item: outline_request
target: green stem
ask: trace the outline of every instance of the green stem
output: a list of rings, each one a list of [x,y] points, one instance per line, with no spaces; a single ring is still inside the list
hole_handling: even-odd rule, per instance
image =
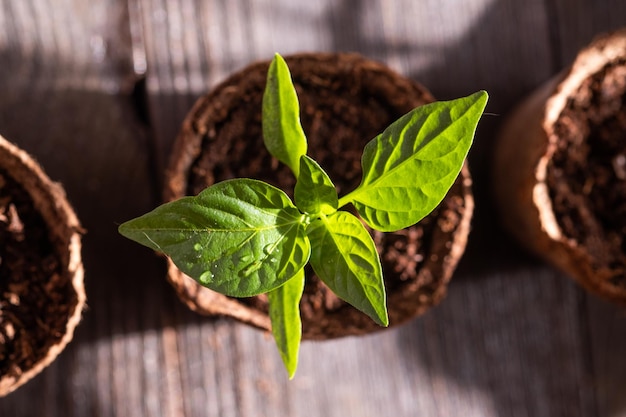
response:
[[[352,203],[353,199],[352,196],[355,192],[357,190],[353,190],[353,191],[342,197],[338,199],[338,208],[340,208],[350,203]]]

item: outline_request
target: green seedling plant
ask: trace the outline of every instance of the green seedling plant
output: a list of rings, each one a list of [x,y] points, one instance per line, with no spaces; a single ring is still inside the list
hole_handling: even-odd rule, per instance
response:
[[[285,192],[269,184],[253,179],[232,179],[214,184],[198,194],[164,204],[150,212],[120,225],[119,232],[126,237],[168,256],[180,270],[210,289],[231,297],[249,297],[267,293],[273,335],[290,378],[295,374],[302,331],[299,307],[305,284],[304,266],[309,262],[315,273],[336,295],[367,315],[382,327],[389,324],[381,263],[373,240],[363,222],[373,229],[385,232],[396,231],[416,224],[440,203],[459,174],[472,142],[477,124],[485,108],[488,96],[484,90],[456,100],[432,103],[414,109],[393,123],[365,146],[362,156],[362,181],[358,187],[340,198],[332,181],[319,164],[307,155],[307,140],[300,122],[299,104],[287,64],[277,53],[269,67],[262,108],[262,126],[265,146],[272,155],[290,168],[296,178],[293,202]],[[340,208],[353,205],[360,218]]]

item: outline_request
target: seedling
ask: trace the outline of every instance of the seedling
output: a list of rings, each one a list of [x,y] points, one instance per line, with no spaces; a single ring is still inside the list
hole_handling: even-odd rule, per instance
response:
[[[264,144],[272,155],[290,168],[296,178],[293,202],[284,191],[255,179],[233,179],[214,184],[198,194],[167,203],[142,216],[122,224],[118,231],[126,237],[169,256],[179,269],[208,288],[231,297],[248,297],[267,293],[273,335],[290,378],[295,374],[302,331],[299,306],[305,283],[304,267],[309,261],[317,276],[339,297],[369,316],[382,327],[389,324],[381,263],[373,240],[362,222],[375,230],[391,232],[413,225],[431,212],[443,199],[459,174],[472,142],[475,130],[489,96],[483,90],[461,99],[424,105],[401,117],[365,146],[362,158],[363,179],[357,188],[340,198],[331,180],[322,167],[307,155],[307,139],[301,126],[298,100],[287,65],[277,53],[269,68],[262,110]],[[352,204],[360,218],[340,208]]]

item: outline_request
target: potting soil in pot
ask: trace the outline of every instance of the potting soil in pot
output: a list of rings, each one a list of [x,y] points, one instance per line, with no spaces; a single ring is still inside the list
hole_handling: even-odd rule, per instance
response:
[[[604,280],[621,289],[626,289],[626,66],[624,61],[616,61],[582,83],[579,89],[570,99],[555,125],[555,133],[560,139],[552,162],[548,167],[547,181],[550,191],[556,216],[565,235],[581,243],[594,262],[594,269],[599,270],[598,279]]]
[[[294,80],[300,101],[302,124],[309,143],[308,154],[328,172],[341,196],[357,187],[361,179],[360,157],[366,143],[380,133],[382,129],[414,106],[400,95],[393,95],[394,104],[385,99],[385,85],[377,85],[380,96],[369,86],[383,83],[367,73],[360,80],[361,73],[356,71],[326,76],[299,76]],[[195,195],[211,184],[233,178],[245,177],[263,180],[289,192],[295,186],[295,178],[288,168],[274,160],[265,149],[262,136],[261,113],[265,71],[257,70],[252,76],[264,77],[248,84],[249,90],[233,89],[233,94],[237,94],[237,105],[229,107],[222,120],[198,120],[206,134],[202,142],[202,150],[190,169],[186,194]],[[422,269],[426,256],[449,252],[450,248],[431,248],[433,241],[452,243],[447,234],[453,234],[459,226],[465,206],[461,182],[456,182],[450,195],[436,211],[417,225],[395,233],[374,233],[374,239],[382,256],[383,271],[390,300],[392,321],[401,322],[415,314],[402,317],[403,311],[414,312],[419,304],[424,309],[438,302],[443,295],[442,286],[443,269],[447,267],[445,260],[430,259],[430,269]],[[324,323],[331,312],[342,314],[350,307],[336,297],[307,267],[307,283],[301,305],[301,313],[304,322]],[[267,300],[264,295],[243,301],[249,305],[262,311],[267,311]],[[405,292],[417,293],[418,296],[390,298]],[[309,71],[301,68],[298,74],[315,74],[318,68]],[[344,330],[326,330],[327,334],[341,334]],[[354,322],[355,329],[368,326]],[[210,106],[220,107],[219,103],[211,100]],[[424,95],[424,102],[431,101],[430,97]],[[355,330],[346,333],[360,333]],[[363,315],[362,320],[370,320]]]
[[[61,271],[61,266],[49,239],[46,224],[34,207],[31,198],[18,183],[5,173],[0,170],[0,376],[19,376],[24,370],[29,369],[46,355],[50,346],[59,342],[65,334],[68,318],[77,303],[76,295],[70,279]]]

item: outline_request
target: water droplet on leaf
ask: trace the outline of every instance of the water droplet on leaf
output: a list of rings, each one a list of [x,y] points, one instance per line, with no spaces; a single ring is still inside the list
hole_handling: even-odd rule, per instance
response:
[[[210,271],[204,271],[199,277],[199,281],[203,284],[207,284],[211,282],[211,281],[214,277],[214,273]]]

